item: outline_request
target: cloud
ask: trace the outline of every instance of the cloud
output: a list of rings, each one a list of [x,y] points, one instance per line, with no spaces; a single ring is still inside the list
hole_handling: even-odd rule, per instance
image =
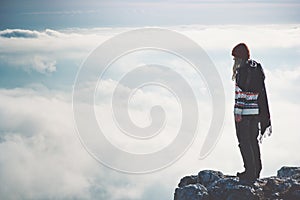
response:
[[[4,199],[110,199],[114,200],[121,199],[139,199],[145,189],[145,183],[134,177],[129,177],[125,174],[119,174],[104,167],[91,158],[81,144],[75,131],[72,113],[72,108],[69,94],[47,90],[39,91],[24,88],[9,90],[1,89],[0,92],[0,139],[0,173],[1,183],[5,183],[5,187],[0,187],[0,198]]]
[[[15,29],[9,29],[0,31],[0,54],[2,67],[9,71],[9,68],[18,69],[28,72],[35,71],[41,74],[50,74],[55,72],[58,78],[64,76],[67,71],[73,70],[75,74],[78,67],[96,47],[105,41],[119,33],[126,31],[136,29],[134,28],[94,28],[86,29],[74,28],[70,29],[55,30],[49,29],[42,31]],[[177,26],[163,27],[177,31],[185,35],[196,42],[208,52],[212,55],[215,53],[222,54],[223,58],[230,58],[230,52],[232,47],[239,42],[246,42],[251,50],[251,55],[258,56],[257,52],[268,52],[265,56],[272,55],[266,63],[269,66],[276,66],[280,62],[285,62],[276,55],[289,56],[293,52],[292,59],[296,60],[297,52],[299,52],[300,44],[299,39],[300,31],[299,24],[286,24],[284,25],[258,25],[254,26],[236,25],[223,25],[213,26],[199,25]],[[31,83],[35,80],[31,77],[27,81]],[[220,59],[219,55],[215,60],[217,63]],[[154,55],[153,58],[159,58],[159,56]]]
[[[206,49],[214,49],[212,50],[232,48],[236,43],[244,42],[248,44],[251,49],[263,49],[282,48],[286,48],[299,47],[300,45],[298,38],[300,34],[300,29],[299,24],[285,24],[281,25],[253,25],[249,26],[237,25],[204,26],[197,25],[185,26],[182,27],[178,26],[173,28],[193,39],[202,46]]]
[[[56,65],[55,67],[56,61],[50,60],[44,57],[36,56],[35,56],[32,61],[33,65],[32,65],[35,70],[41,73],[51,73],[56,71]]]
[[[300,161],[295,152],[300,152],[297,143],[300,139],[297,131],[300,108],[298,103],[299,95],[299,59],[290,57],[289,50],[299,55],[299,25],[235,26],[208,26],[194,25],[190,26],[168,27],[190,37],[206,49],[216,65],[225,86],[226,100],[226,117],[222,136],[212,153],[205,160],[197,160],[208,127],[210,106],[207,101],[200,102],[201,111],[199,132],[193,144],[183,157],[169,167],[156,173],[135,176],[116,172],[103,166],[90,157],[77,138],[73,118],[71,96],[72,81],[67,85],[70,89],[66,92],[45,87],[38,80],[27,80],[32,85],[11,89],[0,89],[0,179],[3,186],[0,190],[0,199],[101,199],[171,199],[176,185],[181,177],[188,174],[196,173],[202,169],[216,169],[232,175],[242,168],[242,162],[237,145],[232,114],[234,84],[230,78],[232,62],[230,55],[231,47],[242,40],[248,42],[253,49],[268,54],[274,49],[279,50],[281,56],[272,58],[274,60],[285,60],[265,69],[274,133],[273,137],[265,139],[262,146],[263,176],[276,174],[275,170],[282,165],[299,165]],[[0,37],[1,62],[5,63],[6,68],[19,68],[26,71],[36,71],[43,75],[51,73],[58,74],[66,68],[78,68],[78,65],[67,65],[65,61],[70,60],[80,63],[97,45],[116,34],[132,28],[97,28],[93,29],[80,29],[33,31],[38,37]],[[163,91],[154,89],[137,91],[131,101],[133,105],[132,116],[134,122],[149,124],[149,108],[155,104],[165,105],[171,118],[178,114],[177,103]],[[115,87],[117,79],[105,79],[97,100],[100,104],[95,106],[97,115],[103,120],[108,130],[116,129],[114,122],[110,119],[110,102],[108,96]],[[120,60],[119,65],[111,66],[111,75],[119,75],[133,66],[140,64],[144,54],[139,54]],[[150,147],[142,144],[134,144],[135,141],[122,140],[123,137],[118,137],[117,132],[111,132],[110,137],[128,150],[135,150]],[[162,137],[153,145],[146,152],[165,145],[170,136]],[[184,70],[182,63],[168,58],[163,64],[178,66],[178,69]],[[199,83],[198,79],[192,77],[192,71],[186,70],[186,77],[193,83]],[[203,90],[203,84],[198,84],[200,94],[207,94],[208,90]],[[162,61],[155,53],[147,59]],[[86,92],[90,92],[89,83],[81,85]],[[262,58],[263,67],[268,62]],[[139,79],[151,72],[147,71]],[[58,80],[51,79],[53,85]],[[213,53],[220,51],[222,55]],[[0,76],[7,76],[4,72]],[[64,75],[70,75],[68,71]],[[130,89],[124,86],[124,90]]]
[[[14,55],[7,55],[5,56],[0,56],[1,59],[2,57],[2,62],[5,62],[5,64],[15,68],[20,68],[28,72],[34,71],[38,72],[42,74],[50,74],[56,71],[57,67],[56,66],[56,60],[53,59],[49,57],[42,55],[25,55],[19,56],[17,60]]]
[[[281,68],[270,71],[271,70],[267,70],[266,73],[270,74],[268,78],[267,83],[270,88],[272,97],[281,101],[282,101],[283,104],[284,102],[297,103],[300,95],[300,89],[294,86],[299,83],[300,79],[300,67],[294,67],[296,68],[291,68],[285,69]]]
[[[200,132],[192,146],[181,159],[168,168],[152,174],[135,176],[118,173],[105,168],[90,157],[77,139],[73,121],[70,97],[71,93],[49,90],[38,86],[35,90],[26,88],[6,89],[0,89],[0,152],[0,173],[1,181],[6,186],[0,188],[0,198],[7,199],[29,198],[34,199],[72,199],[76,198],[83,199],[137,199],[150,200],[156,190],[162,197],[172,198],[173,191],[180,178],[185,175],[195,173],[201,169],[218,169],[230,174],[234,173],[242,168],[242,161],[240,157],[234,132],[232,116],[232,102],[227,102],[227,113],[222,137],[213,152],[205,160],[197,160],[205,133]],[[282,165],[299,165],[295,152],[298,152],[297,142],[300,138],[296,131],[298,126],[297,118],[300,108],[298,104],[291,102],[289,98],[280,96],[285,89],[280,86],[287,85],[291,91],[299,91],[294,81],[298,80],[299,68],[289,72],[266,71],[269,88],[271,112],[274,126],[274,134],[271,138],[267,138],[262,145],[262,155],[264,167],[263,175],[271,175]],[[160,100],[161,105],[164,101],[170,106],[167,99],[161,98],[162,93],[149,92],[144,94],[138,91],[136,99],[145,106],[156,99]],[[108,102],[104,101],[104,109],[98,110],[102,116],[109,116],[106,110],[110,107]],[[107,80],[105,88],[109,91],[115,83]],[[207,124],[207,115],[200,119]],[[226,91],[233,92],[233,88],[225,87]],[[105,126],[115,126],[112,121]],[[140,113],[141,118],[148,113]],[[204,103],[203,108],[208,107]],[[280,144],[281,150],[277,149]],[[201,124],[201,129],[205,128]]]
[[[0,53],[4,56],[8,54],[16,56],[21,56],[25,54],[45,54],[53,56],[54,60],[67,58],[81,61],[94,49],[99,45],[116,34],[129,30],[132,30],[136,28],[101,28],[81,29],[75,29],[55,30],[47,29],[43,31],[26,30],[18,29],[7,29],[0,32]],[[238,42],[246,42],[252,48],[257,49],[290,48],[299,47],[300,43],[298,39],[300,34],[300,28],[299,24],[289,24],[285,25],[254,25],[250,26],[238,25],[219,25],[213,26],[199,25],[177,26],[166,26],[165,28],[177,31],[189,37],[205,49],[217,50],[230,48]]]
[[[7,38],[36,38],[48,36],[57,37],[55,36],[60,36],[60,34],[58,31],[50,30],[52,29],[47,29],[44,31],[29,30],[23,29],[6,29],[1,31],[0,32],[0,37]]]
[[[80,143],[75,131],[72,113],[72,108],[69,93],[57,91],[50,91],[44,88],[37,90],[25,88],[15,89],[1,89],[0,92],[0,174],[1,182],[5,183],[5,187],[0,187],[0,199],[18,199],[22,198],[29,199],[109,199],[113,200],[126,199],[147,199],[151,199],[151,193],[146,196],[142,196],[148,191],[148,188],[156,188],[158,182],[171,190],[169,194],[167,191],[162,192],[162,198],[172,196],[173,184],[166,184],[160,179],[161,175],[155,175],[137,176],[119,173],[104,167],[91,158]]]
[[[34,31],[18,29],[10,30],[12,29],[7,29],[3,31],[0,31],[0,36],[6,38],[37,38],[39,34],[39,32],[38,31]]]
[[[21,69],[27,71],[36,71],[44,74],[56,72],[57,66],[61,63],[70,62],[74,63],[73,66],[68,66],[77,68],[80,63],[84,60],[88,53],[107,38],[111,37],[107,30],[100,30],[101,35],[98,30],[93,31],[88,34],[86,30],[82,30],[82,33],[77,33],[77,31],[69,31],[61,32],[49,29],[42,31],[38,31],[15,29],[8,29],[0,32],[0,55],[1,59],[0,63],[2,63],[3,67],[8,68],[12,67],[15,69]]]
[[[286,48],[299,46],[300,24],[264,25],[200,25],[194,24],[196,25],[174,26],[166,26],[162,28],[174,30],[186,35],[206,48],[222,49],[230,47],[237,42],[244,41],[252,44],[251,47],[260,48]],[[0,41],[3,45],[0,49],[0,53],[13,52],[28,52],[36,50],[43,51],[59,51],[63,50],[74,51],[80,50],[85,51],[90,51],[106,40],[117,34],[129,30],[137,29],[134,27],[132,28],[97,28],[83,29],[77,28],[61,30],[58,31],[49,29],[42,31],[15,29],[8,29],[0,31]],[[28,38],[30,40],[24,40],[24,38]]]
[[[50,199],[58,197],[61,198],[79,197],[86,198],[86,190],[89,186],[89,182],[86,176],[89,174],[91,160],[84,156],[84,153],[72,131],[72,121],[68,120],[67,113],[71,111],[67,102],[58,96],[51,99],[44,97],[31,90],[20,89],[14,90],[1,90],[1,139],[0,148],[2,153],[0,157],[0,176],[2,181],[6,183],[6,187],[1,187],[1,199],[18,199],[22,198],[29,199]],[[76,159],[71,155],[75,153],[81,161],[77,163]]]

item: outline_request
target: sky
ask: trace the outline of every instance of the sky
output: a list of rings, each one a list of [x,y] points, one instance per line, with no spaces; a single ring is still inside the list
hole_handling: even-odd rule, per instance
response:
[[[243,170],[242,162],[235,134],[233,117],[234,83],[231,79],[232,61],[231,50],[238,42],[244,42],[249,46],[251,58],[261,63],[264,69],[273,125],[273,135],[264,139],[261,148],[263,168],[262,177],[274,175],[281,166],[300,166],[298,123],[300,90],[298,86],[300,79],[300,28],[299,1],[243,1],[239,0],[225,1],[185,1],[181,0],[129,1],[78,1],[43,1],[29,0],[20,2],[15,0],[7,1],[0,2],[0,161],[0,199],[102,199],[123,200],[140,199],[144,200],[157,199],[171,199],[179,181],[183,176],[197,174],[200,170],[209,169],[218,170],[231,175]],[[212,102],[212,92],[207,84],[211,77],[205,76],[204,70],[200,74],[180,56],[156,49],[133,51],[119,57],[113,61],[103,75],[95,74],[100,80],[94,93],[95,101],[93,107],[96,120],[104,131],[105,138],[117,148],[130,153],[145,154],[157,151],[166,147],[174,142],[182,120],[181,114],[192,105],[192,99],[174,95],[170,89],[177,88],[189,95],[183,84],[188,84],[194,93],[198,107],[198,128],[192,142],[179,158],[163,169],[141,174],[126,173],[115,170],[98,161],[91,153],[82,139],[94,140],[88,136],[89,129],[78,134],[79,122],[74,119],[74,101],[73,90],[80,70],[102,44],[107,44],[119,35],[129,31],[150,27],[166,29],[182,35],[201,47],[213,63],[224,89],[224,121],[216,145],[204,159],[199,159],[199,154],[210,125],[214,113],[218,113]],[[129,93],[129,115],[134,125],[144,128],[160,119],[160,110],[150,109],[158,105],[164,109],[166,120],[161,131],[153,137],[138,139],[125,134],[124,130],[129,123],[125,118],[113,118],[113,109],[118,108],[120,113],[123,107],[112,106],[112,96],[115,102],[122,102]],[[86,101],[88,92],[95,89],[90,81],[82,81],[79,86],[78,98],[84,107],[89,105]],[[116,155],[106,149],[105,158],[123,162],[129,166],[140,166],[138,162],[131,162]],[[134,91],[132,85],[141,81],[152,79],[156,81],[168,80],[163,86],[158,84],[142,85]],[[135,76],[134,68],[152,63],[169,66],[175,74],[161,67],[145,67]],[[123,47],[118,45],[98,55],[97,59],[105,59],[104,54],[116,52]],[[169,38],[157,38],[156,44],[165,43]],[[152,161],[158,163],[169,157],[158,157]],[[80,117],[87,120],[85,112],[78,112]],[[173,46],[179,49],[184,49],[186,43],[179,43],[183,46]],[[193,48],[190,55],[201,55]],[[126,75],[133,71],[133,77],[126,80]],[[135,43],[135,39],[127,41],[127,46]],[[102,68],[96,66],[91,73]],[[113,97],[116,88],[119,92]],[[188,123],[193,124],[190,116]],[[188,128],[184,134],[190,134]],[[182,79],[177,79],[176,72]]]
[[[5,1],[1,1],[0,16],[0,29],[11,28],[29,28],[33,29],[58,28],[83,27],[100,27],[104,26],[109,27],[122,26],[156,26],[198,24],[259,24],[296,23],[300,21],[299,12],[299,1],[295,0],[282,1],[276,0],[253,1],[233,0],[229,1],[223,0],[204,1],[202,0],[129,0],[98,0],[90,0],[83,2],[79,0],[69,0],[59,1],[61,0],[48,1],[26,0],[21,3],[17,0]]]

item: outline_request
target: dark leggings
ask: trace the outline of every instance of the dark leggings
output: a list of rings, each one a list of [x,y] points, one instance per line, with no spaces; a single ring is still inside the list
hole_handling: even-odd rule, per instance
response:
[[[258,122],[257,116],[253,115],[248,115],[250,116],[242,116],[242,120],[239,122],[235,122],[236,128],[236,132],[239,144],[239,146],[243,160],[245,169],[245,172],[256,178],[259,178],[259,175],[262,168],[260,154],[260,150],[257,138],[259,133]]]

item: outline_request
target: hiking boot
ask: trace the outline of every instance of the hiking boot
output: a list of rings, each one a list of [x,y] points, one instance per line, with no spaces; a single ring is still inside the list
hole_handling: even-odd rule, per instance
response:
[[[238,178],[239,176],[239,180],[242,181],[253,183],[255,182],[257,178],[256,177],[256,176],[246,171],[239,173],[238,171],[237,176]]]
[[[244,176],[245,173],[246,175],[246,171],[242,172],[237,172],[237,175],[236,176],[240,178],[240,176]]]

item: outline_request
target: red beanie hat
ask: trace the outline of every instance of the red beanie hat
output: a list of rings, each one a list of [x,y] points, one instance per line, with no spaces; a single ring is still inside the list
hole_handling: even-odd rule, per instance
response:
[[[250,53],[248,47],[247,48],[246,44],[242,43],[240,43],[234,47],[232,51],[232,56],[239,58],[241,58],[247,60],[250,58]]]

